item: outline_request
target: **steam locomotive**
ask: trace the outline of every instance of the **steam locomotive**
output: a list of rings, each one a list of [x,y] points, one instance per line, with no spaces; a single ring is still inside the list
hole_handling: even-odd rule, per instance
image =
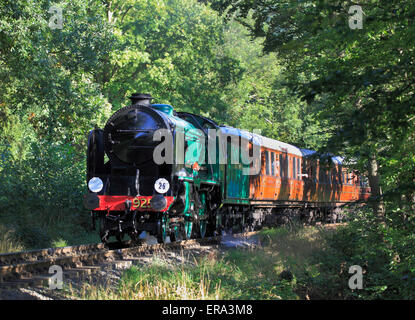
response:
[[[172,241],[210,236],[225,230],[255,230],[265,225],[281,223],[294,217],[310,222],[320,219],[338,220],[341,216],[340,206],[348,202],[368,199],[370,191],[364,178],[342,166],[342,158],[330,156],[327,163],[315,157],[315,152],[232,127],[222,126],[210,119],[186,112],[177,112],[168,104],[151,104],[152,97],[148,94],[132,94],[130,105],[119,110],[110,117],[103,129],[97,128],[89,132],[87,154],[87,178],[88,192],[83,203],[91,213],[93,228],[98,223],[101,240],[105,243],[113,236],[120,242],[126,234],[134,241],[138,241],[139,235],[143,230],[156,237],[159,243],[165,242],[168,236]],[[252,162],[245,161],[251,155]]]

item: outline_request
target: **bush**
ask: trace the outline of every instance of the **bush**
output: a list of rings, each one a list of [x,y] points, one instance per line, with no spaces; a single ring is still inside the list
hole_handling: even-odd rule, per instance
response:
[[[38,248],[51,246],[54,241],[62,240],[72,244],[86,241],[91,238],[89,231],[89,214],[83,207],[82,201],[85,190],[84,174],[85,170],[85,159],[77,154],[75,148],[68,144],[54,144],[46,143],[32,143],[29,153],[25,158],[17,161],[10,155],[4,154],[0,176],[1,181],[0,188],[0,209],[1,214],[0,221],[6,226],[15,230],[15,237],[28,248]]]
[[[315,251],[310,262],[316,265],[318,270],[317,275],[312,276],[306,273],[302,275],[303,288],[310,297],[316,299],[415,299],[415,237],[410,230],[398,229],[396,225],[381,226],[376,224],[370,209],[363,209],[358,212],[354,219],[345,226],[338,228],[337,232],[324,235],[325,246],[321,250]],[[363,289],[351,290],[348,285],[349,278],[353,275],[348,273],[351,265],[360,265],[363,270]]]
[[[13,230],[9,230],[3,226],[1,224],[0,226],[0,253],[15,252],[23,251],[24,249],[23,247],[14,236],[14,232]]]

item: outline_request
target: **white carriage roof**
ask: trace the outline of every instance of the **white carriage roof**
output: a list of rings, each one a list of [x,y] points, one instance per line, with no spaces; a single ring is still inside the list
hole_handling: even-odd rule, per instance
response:
[[[282,152],[285,152],[302,157],[306,157],[316,153],[316,151],[301,148],[273,139],[253,133],[243,130],[231,127],[225,126],[221,126],[220,128],[223,133],[230,135],[236,135],[241,136],[263,147]],[[343,157],[335,156],[331,156],[332,162],[341,165],[344,159]]]
[[[302,156],[301,150],[294,146],[280,141],[269,138],[253,133],[247,131],[226,126],[221,126],[220,128],[223,133],[230,135],[237,135],[249,140],[256,144],[266,148],[272,149],[278,151],[285,152],[299,156]]]
[[[300,149],[302,153],[302,154],[304,157],[312,155],[316,153],[316,151],[307,149],[302,149],[304,148]]]
[[[252,139],[252,133],[251,133],[247,131],[231,127],[227,126],[222,126],[219,128],[221,132],[227,135],[231,135],[240,136],[251,141]]]
[[[329,157],[330,157],[333,163],[340,165],[342,165],[344,158],[339,156],[333,156],[329,154],[325,154],[322,156]],[[317,152],[312,150],[306,149],[300,149],[304,157],[306,157],[312,155],[316,153]]]
[[[334,156],[331,158],[333,162],[339,165],[342,165],[344,158],[342,157],[336,156]]]
[[[299,156],[303,156],[300,148],[277,140],[262,136],[258,135],[256,135],[261,141],[261,146],[278,151],[285,152]]]

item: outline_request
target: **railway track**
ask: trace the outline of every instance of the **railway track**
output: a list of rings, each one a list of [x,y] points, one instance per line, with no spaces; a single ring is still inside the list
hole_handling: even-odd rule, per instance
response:
[[[41,287],[48,286],[53,280],[54,274],[49,274],[49,268],[54,265],[61,266],[64,278],[86,274],[90,274],[102,270],[103,267],[122,266],[126,267],[131,266],[134,261],[148,255],[160,252],[188,250],[206,245],[219,245],[240,238],[247,238],[258,233],[255,231],[236,234],[232,235],[230,240],[228,236],[209,237],[202,239],[195,239],[185,240],[162,244],[149,244],[143,243],[139,245],[135,245],[130,241],[119,244],[114,244],[105,245],[101,243],[97,244],[89,244],[56,248],[51,248],[12,253],[6,253],[0,254],[0,289],[6,289],[32,287]],[[323,228],[333,229],[346,223],[334,223],[332,224],[322,224]]]
[[[49,274],[49,268],[54,265],[62,267],[64,277],[69,276],[83,274],[89,274],[99,270],[106,265],[110,266],[115,264],[130,265],[134,259],[149,254],[153,254],[159,252],[192,249],[199,246],[207,245],[220,244],[222,240],[222,236],[217,236],[200,239],[195,239],[185,240],[163,244],[148,244],[134,245],[130,242],[126,242],[122,245],[89,244],[59,248],[51,248],[21,252],[0,254],[0,289],[4,288],[35,287],[42,287],[50,284],[53,279],[54,274]],[[247,237],[257,232],[234,234],[233,237]]]

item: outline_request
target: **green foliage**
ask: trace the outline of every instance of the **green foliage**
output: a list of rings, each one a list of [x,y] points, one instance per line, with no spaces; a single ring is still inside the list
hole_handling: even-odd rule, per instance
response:
[[[113,50],[102,74],[99,79],[108,95],[110,102],[118,108],[124,105],[126,97],[135,92],[149,92],[159,101],[170,103],[180,110],[201,113],[206,115],[219,114],[225,106],[221,99],[221,90],[229,84],[237,80],[239,74],[237,61],[222,53],[223,37],[222,33],[223,22],[213,10],[195,0],[180,1],[176,0],[147,1],[132,1],[130,5],[125,5],[119,10],[121,1],[111,3],[107,10],[110,15],[115,14],[123,17],[112,22],[118,41],[118,50]]]
[[[85,163],[78,158],[73,147],[69,145],[44,143],[33,143],[30,151],[24,160],[16,161],[9,155],[8,159],[3,153],[3,166],[0,172],[0,178],[2,182],[0,186],[0,206],[1,218],[4,223],[16,230],[16,236],[28,247],[36,247],[49,246],[52,240],[59,235],[67,237],[67,240],[72,242],[75,237],[85,233],[88,225],[88,214],[83,208],[82,202],[85,184],[84,177],[80,173],[85,171]],[[58,226],[67,224],[65,232]]]
[[[311,298],[324,299],[331,299],[335,297],[343,299],[414,299],[415,285],[415,277],[414,258],[415,254],[414,245],[415,238],[412,231],[414,226],[410,229],[399,229],[379,227],[383,237],[379,237],[378,228],[373,226],[374,217],[370,210],[363,210],[358,213],[365,218],[357,216],[346,226],[342,227],[335,233],[326,235],[324,240],[326,245],[323,250],[316,252],[311,262],[318,266],[318,275],[305,274],[301,280],[307,293]],[[348,286],[348,281],[351,276],[348,271],[351,265],[360,265],[363,269],[363,289],[351,290]]]
[[[229,106],[221,116],[222,121],[233,126],[250,130],[260,129],[263,135],[300,146],[313,149],[318,148],[327,137],[322,130],[320,125],[308,111],[306,103],[300,100],[298,95],[286,85],[287,79],[283,65],[275,54],[262,55],[262,39],[251,39],[247,31],[235,21],[231,20],[227,25],[225,35],[226,41],[222,49],[239,62],[244,71],[240,80],[236,83],[229,85],[224,91],[226,95],[224,99]]]
[[[64,247],[68,246],[68,245],[67,241],[61,238],[59,238],[59,239],[52,242],[52,247]]]
[[[376,218],[368,207],[349,213],[350,222],[346,225],[339,226],[334,230],[312,227],[290,229],[286,228],[278,228],[261,231],[260,236],[269,258],[280,268],[291,271],[295,280],[294,291],[303,299],[413,299],[415,290],[414,245],[415,238],[413,234],[414,224],[398,229],[376,225]],[[348,269],[354,265],[362,266],[363,272],[363,289],[350,289],[348,283],[351,276]]]
[[[12,114],[20,119],[26,126],[28,121],[40,139],[56,140],[75,143],[84,146],[85,132],[95,123],[109,115],[105,110],[105,100],[96,83],[93,82],[93,73],[107,53],[114,39],[109,26],[99,14],[101,10],[96,1],[73,1],[60,4],[64,13],[64,28],[53,30],[48,26],[50,16],[48,10],[51,3],[47,1],[22,1],[3,1],[0,6],[0,37],[2,52],[0,59],[0,77],[2,84],[0,91],[2,123],[7,121],[6,116]]]

